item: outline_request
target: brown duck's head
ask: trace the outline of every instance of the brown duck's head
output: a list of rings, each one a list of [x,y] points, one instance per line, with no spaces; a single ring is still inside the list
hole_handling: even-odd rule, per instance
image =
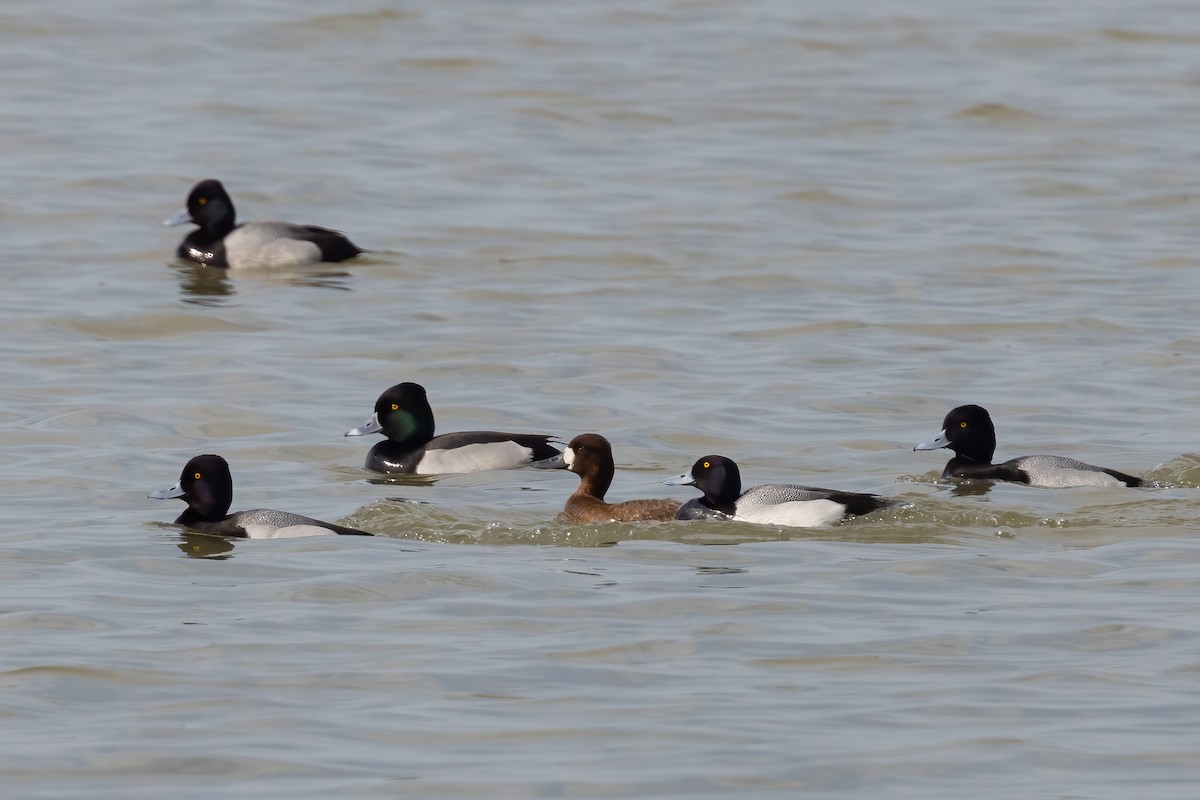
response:
[[[574,436],[560,455],[531,464],[536,468],[567,469],[579,475],[581,482],[578,492],[601,500],[611,484],[615,470],[611,446],[606,438],[596,433],[587,433]]]

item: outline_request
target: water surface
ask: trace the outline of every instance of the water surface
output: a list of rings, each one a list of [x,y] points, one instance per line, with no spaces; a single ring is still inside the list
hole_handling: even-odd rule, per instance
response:
[[[825,5],[715,2],[557,3],[156,5],[11,2],[1,13],[5,266],[0,273],[0,483],[4,499],[1,780],[11,796],[44,797],[480,797],[1193,797],[1200,774],[1197,691],[1198,361],[1195,211],[1200,26],[1185,3]],[[895,495],[905,506],[826,530],[804,531],[730,523],[574,526],[556,518],[575,476],[529,470],[386,482],[360,469],[370,442],[342,437],[399,380],[426,385],[442,431],[484,428],[607,435],[619,462],[611,498],[693,496],[658,482],[714,451],[738,460],[747,483],[796,482]],[[233,276],[173,261],[181,230],[159,228],[198,178],[224,179],[244,220],[278,218],[339,228],[373,252],[349,264]],[[935,482],[947,455],[910,449],[933,436],[953,405],[984,404],[998,423],[999,457],[1057,452],[1148,477],[1145,490],[957,490]],[[144,499],[202,451],[230,459],[239,507],[273,506],[376,530],[381,538],[230,542],[185,534],[170,523],[183,506]]]

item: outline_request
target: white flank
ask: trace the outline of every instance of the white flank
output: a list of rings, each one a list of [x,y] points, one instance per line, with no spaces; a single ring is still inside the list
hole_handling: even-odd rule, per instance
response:
[[[1109,487],[1124,486],[1124,482],[1088,464],[1067,457],[1038,455],[1021,457],[1014,460],[1015,464],[1029,476],[1031,486],[1050,488],[1062,488],[1092,486],[1104,486]]]
[[[321,262],[320,248],[312,242],[288,238],[286,225],[282,223],[249,223],[231,232],[224,240],[227,261],[231,268],[274,268]]]
[[[437,450],[427,451],[418,466],[417,474],[436,474],[463,473],[520,467],[532,461],[532,450],[512,441],[471,444],[447,450]]]
[[[1059,470],[1042,472],[1037,470],[1030,471],[1030,485],[1045,488],[1064,488],[1094,486],[1116,487],[1125,485],[1123,482],[1104,472],[1078,470],[1060,469]]]
[[[845,508],[839,503],[826,499],[804,501],[793,501],[750,509],[744,513],[739,509],[735,514],[734,519],[757,524],[778,525],[809,528],[826,526],[839,522],[845,514]]]

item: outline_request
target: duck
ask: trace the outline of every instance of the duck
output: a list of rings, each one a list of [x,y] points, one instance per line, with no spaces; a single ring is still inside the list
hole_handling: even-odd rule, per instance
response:
[[[696,461],[688,472],[662,480],[664,484],[694,486],[704,493],[702,497],[693,499],[681,506],[676,515],[677,520],[716,517],[761,524],[809,528],[835,524],[848,517],[866,514],[895,504],[894,500],[874,494],[849,492],[789,484],[766,484],[753,487],[743,492],[739,467],[732,459],[716,454],[704,456]]]
[[[372,416],[360,426],[345,432],[346,437],[380,433],[388,438],[373,446],[365,460],[365,469],[388,474],[448,474],[519,468],[538,460],[557,456],[561,451],[550,443],[558,441],[553,435],[480,431],[457,432],[435,436],[434,416],[424,386],[411,382],[402,382],[384,391],[376,402]]]
[[[201,533],[226,537],[245,538],[288,538],[329,534],[371,536],[368,532],[336,525],[293,513],[264,509],[258,509],[229,513],[233,495],[233,483],[228,463],[221,455],[203,454],[191,458],[183,468],[179,481],[172,487],[153,492],[147,496],[153,499],[183,499],[189,506],[174,522]]]
[[[565,504],[564,515],[570,520],[577,523],[660,521],[673,520],[681,504],[679,500],[661,499],[640,499],[614,503],[605,502],[604,497],[612,482],[615,470],[611,444],[603,435],[585,432],[572,438],[563,451],[555,456],[534,462],[532,466],[543,469],[567,469],[579,475],[581,483]]]
[[[365,252],[340,232],[317,226],[275,221],[236,223],[236,213],[232,200],[221,182],[211,178],[200,181],[191,189],[183,209],[163,222],[164,226],[175,226],[189,223],[199,226],[184,238],[176,251],[179,258],[210,266],[230,269],[284,267],[323,262],[341,262]]]
[[[949,448],[955,455],[946,465],[941,476],[944,480],[953,478],[1008,481],[1037,487],[1058,488],[1089,486],[1138,487],[1143,485],[1143,479],[1113,469],[1097,466],[1070,458],[1050,455],[1021,456],[998,464],[992,464],[996,443],[995,429],[989,411],[977,405],[962,405],[951,410],[944,419],[942,431],[933,439],[916,445],[915,451]]]

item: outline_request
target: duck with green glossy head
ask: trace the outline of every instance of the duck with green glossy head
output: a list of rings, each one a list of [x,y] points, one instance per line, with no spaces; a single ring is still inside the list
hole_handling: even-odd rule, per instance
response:
[[[534,461],[558,455],[560,451],[550,443],[557,440],[552,435],[477,431],[452,433],[435,436],[434,416],[424,386],[411,382],[404,382],[391,387],[382,393],[376,402],[372,416],[362,425],[346,432],[344,436],[358,436],[379,433],[387,438],[373,446],[366,457],[365,469],[388,474],[450,474],[523,467]]]

